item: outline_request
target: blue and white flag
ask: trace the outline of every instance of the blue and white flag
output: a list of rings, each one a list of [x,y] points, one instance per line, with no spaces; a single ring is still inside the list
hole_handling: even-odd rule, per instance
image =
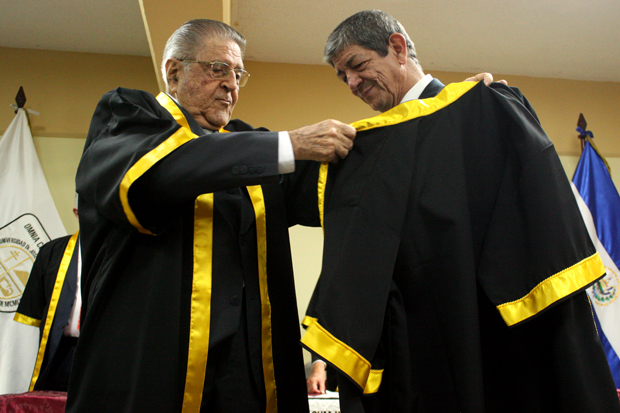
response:
[[[589,140],[587,140],[573,178],[573,189],[583,217],[594,244],[601,257],[607,273],[606,276],[587,290],[593,308],[598,330],[617,388],[620,388],[620,273],[619,269],[620,263],[620,196],[610,176],[606,163]]]

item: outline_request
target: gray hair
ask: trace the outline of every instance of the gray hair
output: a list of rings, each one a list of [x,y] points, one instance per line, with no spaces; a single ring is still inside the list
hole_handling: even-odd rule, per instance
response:
[[[237,43],[241,51],[241,57],[244,58],[246,43],[246,39],[237,31],[225,23],[214,20],[206,19],[195,19],[186,22],[171,35],[166,44],[163,55],[161,69],[166,88],[168,87],[168,83],[166,73],[166,62],[172,58],[176,58],[180,60],[195,60],[197,55],[202,51],[203,43],[206,38],[220,38],[232,40]]]
[[[392,34],[397,33],[401,34],[406,38],[407,52],[407,56],[413,60],[417,65],[418,63],[414,45],[403,27],[394,17],[380,10],[365,10],[357,13],[342,21],[332,32],[329,36],[324,49],[324,61],[333,66],[333,59],[337,56],[347,47],[353,45],[357,45],[376,52],[381,56],[384,57],[388,54],[389,38]]]

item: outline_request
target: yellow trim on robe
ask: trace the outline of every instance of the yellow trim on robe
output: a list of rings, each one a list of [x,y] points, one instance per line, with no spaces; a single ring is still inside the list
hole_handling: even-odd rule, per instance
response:
[[[161,92],[156,98],[161,105],[172,115],[179,125],[191,131],[191,129],[187,120],[185,116],[181,110],[177,105],[172,98],[165,93]]]
[[[193,275],[191,301],[190,331],[185,388],[182,411],[184,413],[199,413],[201,404],[208,356],[210,331],[212,280],[213,226],[214,194],[203,194],[196,199],[194,207],[194,224]]]
[[[15,313],[14,320],[14,321],[19,322],[23,324],[39,328],[41,324],[41,320],[30,317],[27,316],[19,313]]]
[[[363,394],[369,394],[376,393],[379,389],[382,380],[383,370],[372,369],[371,363],[363,357],[356,351],[345,343],[335,337],[320,324],[316,318],[306,316],[302,323],[306,327],[306,331],[301,340],[302,343],[310,349],[319,354],[321,358],[328,361],[348,376],[357,383],[359,387],[363,389]]]
[[[277,413],[277,384],[275,380],[275,374],[273,362],[272,334],[271,317],[271,309],[268,286],[267,273],[267,242],[266,211],[263,192],[261,185],[247,187],[254,208],[256,225],[258,258],[259,287],[261,300],[261,311],[262,327],[261,331],[262,341],[262,363],[266,394],[266,413]]]
[[[323,233],[325,229],[324,224],[325,192],[328,174],[329,163],[322,163],[319,171],[318,192],[319,209],[321,226],[323,229]]]
[[[502,317],[508,326],[514,325],[527,319],[535,315],[554,303],[590,284],[605,274],[606,271],[598,253],[596,253],[591,256],[572,266],[548,278],[540,283],[525,296],[518,300],[511,302],[502,304],[497,307]]]
[[[33,373],[30,385],[29,391],[34,391],[34,387],[37,380],[38,380],[45,354],[51,328],[66,275],[77,241],[79,231],[71,236],[63,254],[52,292],[43,330]]]
[[[277,385],[275,381],[275,374],[273,362],[272,336],[271,317],[271,307],[268,289],[267,274],[267,253],[266,212],[264,201],[264,196],[260,185],[246,187],[252,202],[255,216],[257,239],[259,282],[259,286],[261,301],[261,314],[262,326],[261,330],[262,348],[262,364],[266,395],[266,413],[277,413]],[[224,128],[220,128],[219,133],[229,133]]]
[[[157,162],[166,156],[174,150],[185,143],[197,137],[191,130],[188,123],[183,114],[171,98],[163,92],[156,97],[160,104],[171,113],[181,128],[154,149],[150,151],[137,161],[126,173],[121,182],[119,189],[119,196],[126,216],[131,225],[138,229],[139,232],[146,234],[153,235],[152,232],[146,229],[141,225],[131,207],[128,200],[128,192],[132,184],[142,175]]]
[[[203,194],[197,198],[195,204],[194,227],[194,267],[191,303],[190,342],[188,353],[188,363],[182,413],[200,412],[208,356],[211,308],[213,239],[213,218],[214,194]],[[257,239],[259,282],[262,317],[262,348],[263,370],[267,398],[266,413],[277,413],[277,396],[272,348],[271,309],[268,292],[267,277],[267,267],[266,218],[264,198],[261,186],[247,187],[255,211]],[[157,99],[173,116],[182,127],[166,141],[170,140],[186,128],[192,135],[191,139],[198,137],[191,132],[187,120],[181,111],[167,95],[160,93]],[[230,132],[221,127],[220,133]],[[158,148],[150,152],[158,151]]]
[[[194,234],[192,291],[190,309],[190,324],[188,358],[184,395],[182,409],[182,413],[198,413],[201,407],[209,349],[212,287],[213,222],[214,194],[201,194],[194,202]],[[170,112],[181,128],[159,146],[140,159],[129,172],[136,167],[136,178],[132,179],[124,192],[126,201],[129,185],[156,162],[184,143],[197,137],[191,130],[188,122],[182,112],[170,97],[163,92],[156,97],[160,104]],[[127,203],[126,212],[129,207]]]
[[[530,317],[556,301],[594,281],[605,272],[599,257],[593,256],[572,267],[553,276],[539,285],[525,297],[514,302],[497,306],[507,325],[513,325]],[[380,384],[382,371],[371,370],[371,364],[350,347],[336,338],[321,326],[316,319],[306,317],[303,323],[307,328],[301,341],[312,350],[321,349],[317,353],[351,377],[367,393],[377,392]],[[435,97],[404,102],[377,116],[352,123],[351,125],[358,131],[393,125],[431,114],[448,106],[478,84],[474,82],[462,82],[448,85]],[[320,220],[324,230],[325,187],[327,180],[328,164],[324,163],[319,174],[318,189]]]
[[[357,121],[351,124],[357,131],[363,131],[375,128],[393,125],[414,119],[422,116],[426,116],[446,107],[458,99],[476,85],[476,82],[462,82],[450,84],[443,88],[437,96],[431,98],[414,100],[402,103],[391,109],[374,117]],[[320,168],[318,186],[318,194],[321,225],[325,231],[324,224],[325,188],[327,180],[329,163],[323,163]]]
[[[389,110],[374,117],[358,121],[351,124],[357,131],[362,131],[380,127],[393,125],[414,119],[422,116],[426,116],[446,107],[458,99],[472,88],[478,84],[475,82],[463,82],[450,84],[443,88],[437,96],[431,98],[408,101],[400,104]]]

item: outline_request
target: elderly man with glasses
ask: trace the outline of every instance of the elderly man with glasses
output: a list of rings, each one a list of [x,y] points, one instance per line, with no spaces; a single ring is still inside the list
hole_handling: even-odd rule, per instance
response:
[[[213,20],[193,20],[183,25],[168,39],[162,67],[168,90],[156,98],[145,92],[120,88],[105,94],[95,110],[76,180],[79,199],[83,273],[83,299],[81,340],[77,349],[68,394],[67,412],[257,412],[264,411],[299,412],[308,410],[288,234],[288,227],[297,224],[318,225],[315,185],[303,185],[305,179],[316,182],[318,163],[298,160],[330,161],[345,156],[353,144],[354,128],[331,120],[289,132],[257,131],[241,121],[230,120],[240,90],[250,77],[243,67],[244,38],[231,27]]]

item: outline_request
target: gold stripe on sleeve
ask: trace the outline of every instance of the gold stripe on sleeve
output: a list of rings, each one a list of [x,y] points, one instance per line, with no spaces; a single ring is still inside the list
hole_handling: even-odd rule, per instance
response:
[[[382,380],[383,370],[372,369],[370,361],[368,361],[352,348],[332,335],[332,334],[319,324],[317,319],[312,317],[306,316],[302,323],[306,327],[306,331],[301,340],[303,344],[320,355],[321,358],[328,361],[357,383],[360,388],[363,389],[364,394],[369,394],[376,393],[379,389]]]
[[[264,200],[264,194],[260,185],[247,187],[254,208],[255,214],[257,238],[259,285],[261,302],[262,324],[262,351],[263,371],[266,394],[266,413],[277,413],[277,387],[273,362],[272,334],[271,315],[271,307],[268,287],[267,270],[267,241],[266,212]]]
[[[191,130],[187,121],[184,115],[168,95],[161,93],[156,97],[160,104],[171,113],[181,128],[159,145],[141,158],[127,171],[120,185],[119,192],[119,196],[126,216],[131,225],[135,227],[139,232],[152,235],[152,232],[144,228],[138,220],[129,203],[128,194],[131,185],[142,175],[157,162],[177,148],[188,141],[198,137]]]
[[[41,324],[41,320],[26,316],[26,315],[18,313],[16,313],[14,317],[14,321],[19,322],[23,324],[39,328]]]
[[[598,253],[596,253],[591,256],[572,266],[548,278],[540,283],[525,296],[518,300],[502,304],[497,307],[503,319],[508,326],[514,325],[527,319],[535,315],[554,303],[587,286],[605,274],[605,269]]]
[[[71,236],[63,254],[54,285],[46,317],[43,331],[33,374],[30,385],[29,391],[34,391],[35,384],[39,377],[49,337],[50,330],[52,325],[61,292],[68,268],[76,245],[79,232],[77,232]]]
[[[201,405],[209,348],[212,278],[213,228],[213,210],[214,194],[203,194],[196,199],[194,207],[194,249],[193,253],[194,259],[190,315],[190,328],[187,369],[184,395],[182,413],[199,413]]]

